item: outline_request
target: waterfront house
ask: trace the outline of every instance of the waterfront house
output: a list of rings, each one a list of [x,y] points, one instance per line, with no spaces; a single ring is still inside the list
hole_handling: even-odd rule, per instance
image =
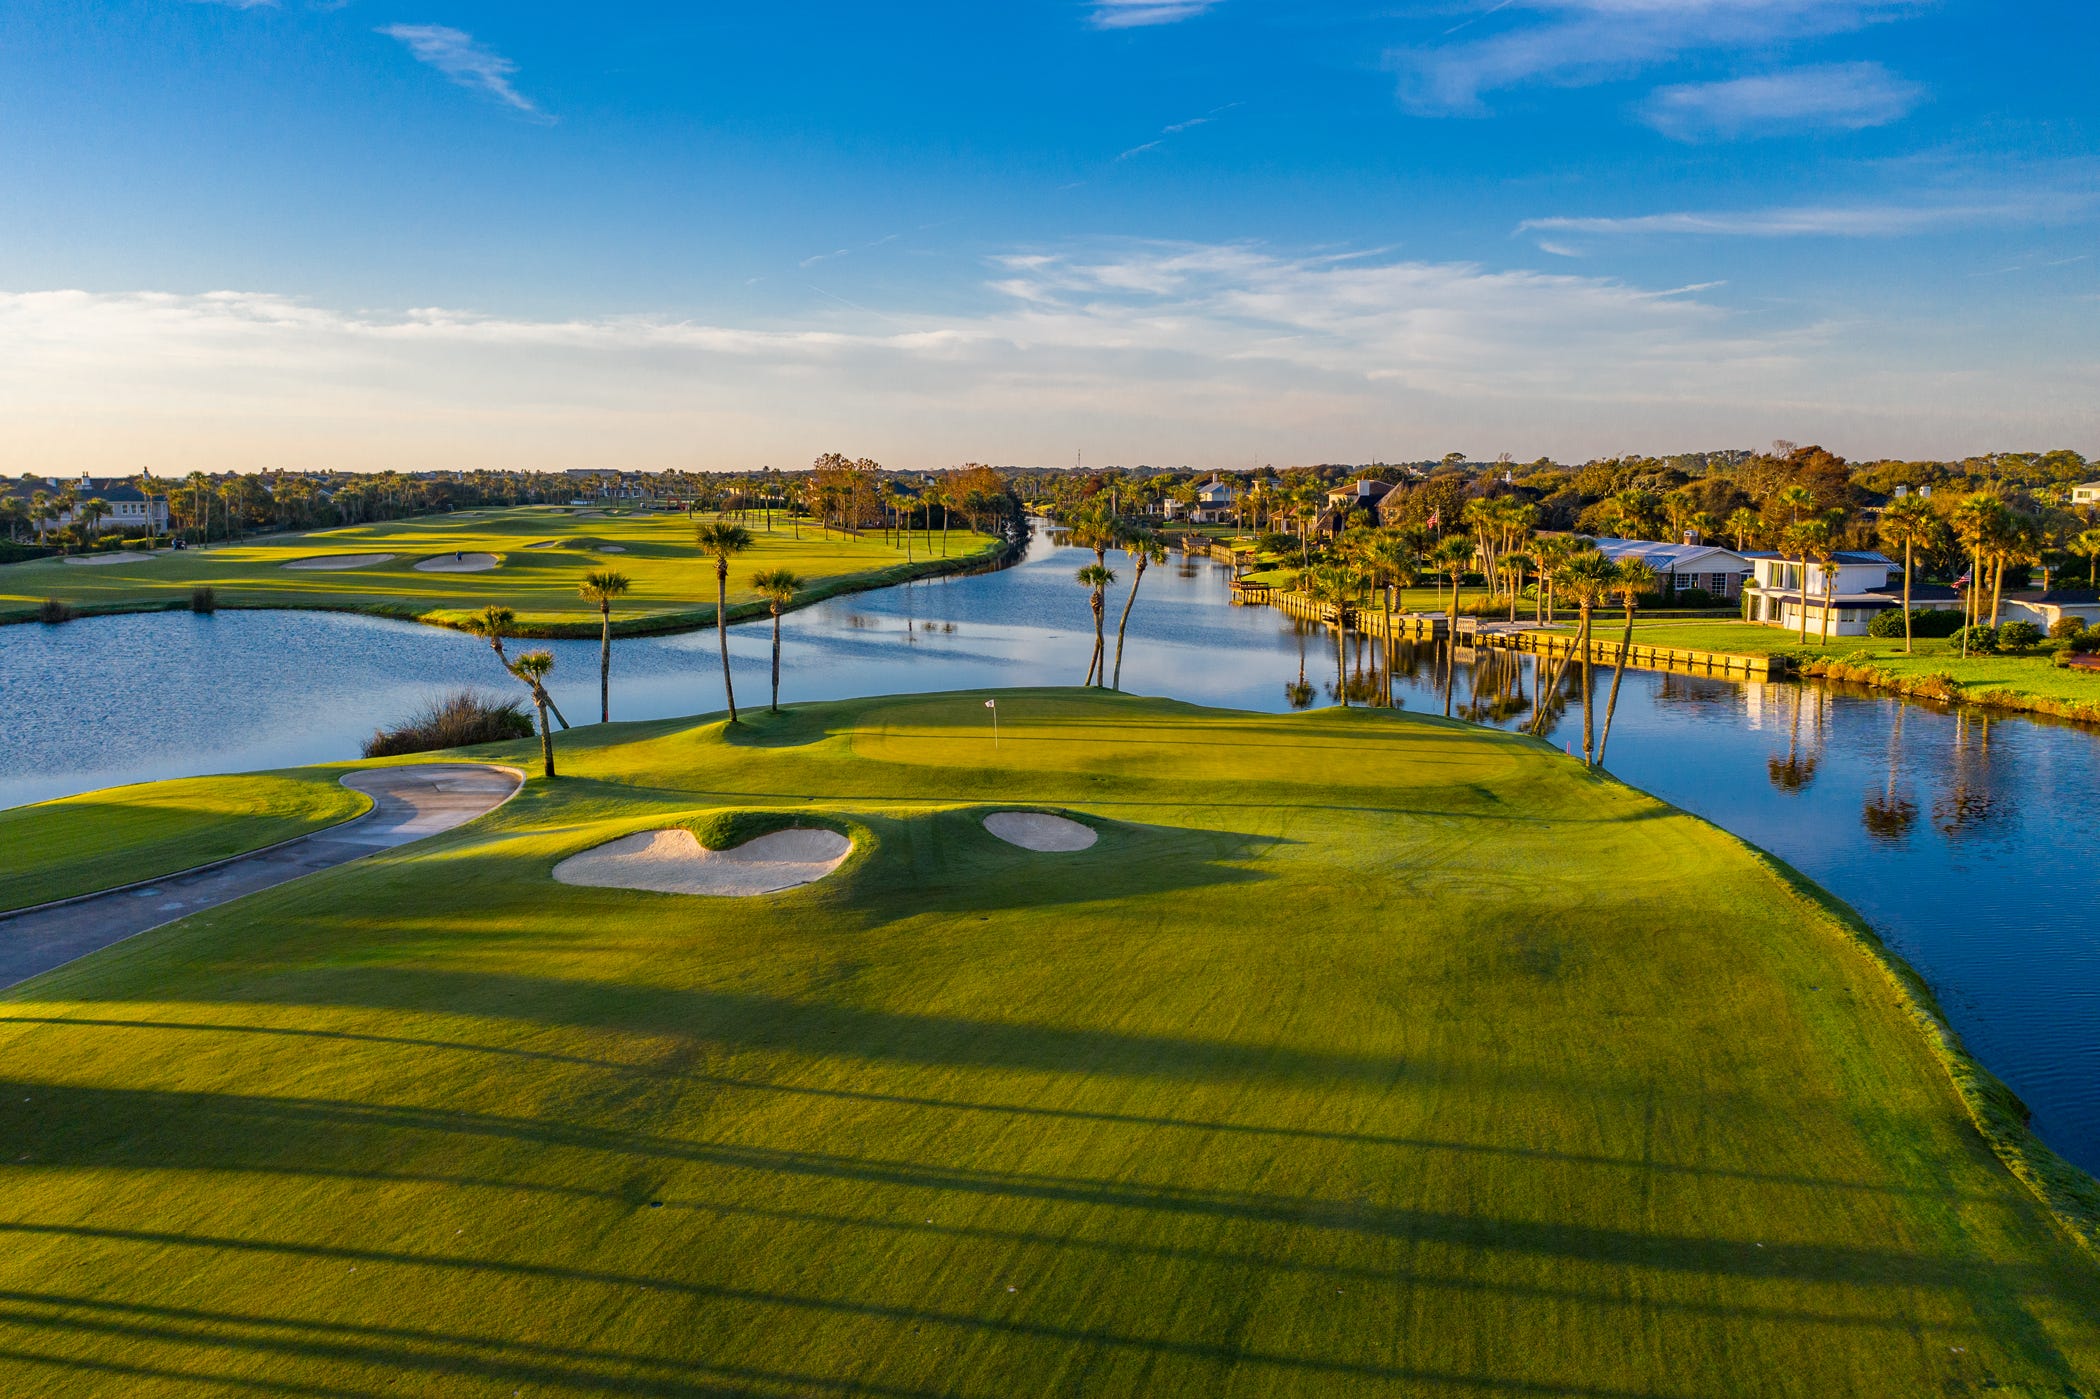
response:
[[[1598,550],[1616,564],[1633,559],[1647,563],[1666,587],[1674,591],[1699,589],[1717,598],[1737,599],[1753,572],[1746,556],[1727,548],[1703,543],[1696,532],[1688,532],[1682,544],[1608,537],[1594,540]]]
[[[0,481],[0,493],[16,497],[26,509],[39,489],[55,501],[69,488],[77,501],[102,500],[109,508],[93,525],[96,534],[117,531],[158,535],[167,531],[169,522],[168,503],[165,495],[148,495],[122,478],[96,478],[83,473],[75,482],[57,479]],[[61,529],[75,527],[79,512],[68,508],[38,527]]]
[[[2023,593],[2005,598],[2002,620],[2030,620],[2046,632],[2065,616],[2080,618],[2089,626],[2100,625],[2100,594],[2088,589],[2055,589],[2048,592]]]
[[[1230,518],[1234,510],[1235,496],[1233,488],[1214,474],[1210,480],[1197,488],[1195,501],[1186,507],[1187,517],[1192,523],[1205,524],[1224,522]],[[1169,500],[1163,503],[1167,518],[1174,518],[1183,507],[1181,502]]]
[[[1865,636],[1875,613],[1901,606],[1899,565],[1878,552],[1840,551],[1826,565],[1811,558],[1806,564],[1765,551],[1748,554],[1753,576],[1742,588],[1745,621],[1799,630],[1805,613],[1807,630],[1820,634],[1825,630],[1825,610],[1829,610],[1829,636]]]

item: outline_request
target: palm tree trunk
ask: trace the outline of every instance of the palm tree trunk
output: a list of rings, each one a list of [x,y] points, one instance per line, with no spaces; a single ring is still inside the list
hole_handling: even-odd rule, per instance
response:
[[[1383,706],[1390,708],[1392,703],[1393,643],[1392,606],[1392,593],[1390,585],[1382,585],[1380,591],[1383,631],[1381,644],[1383,661],[1381,681],[1381,695]]]
[[[1821,622],[1820,646],[1827,649],[1835,597],[1835,577],[1826,564],[1825,573],[1825,583]]]
[[[1808,596],[1807,587],[1807,559],[1805,555],[1801,558],[1800,601],[1799,642],[1804,645],[1806,641],[1807,617],[1806,609]]]
[[[1092,597],[1092,609],[1096,633],[1096,640],[1092,670],[1096,687],[1105,687],[1106,678],[1106,660],[1104,626],[1105,620],[1105,591],[1097,588]]]
[[[1136,565],[1132,588],[1119,620],[1118,636],[1111,687],[1120,690],[1120,670],[1128,621],[1141,583],[1145,568],[1144,556],[1141,554]]]
[[[1603,729],[1598,745],[1597,762],[1601,765],[1608,747],[1621,681],[1629,653],[1634,621],[1634,606],[1629,598],[1625,611],[1625,625],[1615,662]]]
[[[1902,603],[1904,611],[1905,645],[1905,655],[1912,654],[1912,582],[1914,566],[1914,540],[1907,538],[1905,542],[1905,576]]]
[[[772,610],[771,705],[771,713],[779,713],[778,698],[780,679],[781,636],[781,608],[777,603],[772,606]]]
[[[602,627],[601,632],[601,723],[609,722],[610,617],[610,603],[601,604]]]
[[[1347,626],[1346,603],[1336,602],[1335,633],[1337,644],[1338,683],[1337,690],[1341,707],[1349,707],[1350,703],[1347,688],[1346,646]]]
[[[552,732],[548,720],[549,699],[542,688],[535,686],[535,699],[539,714],[543,767],[543,776],[549,780],[556,777]]]
[[[717,565],[718,597],[717,620],[718,638],[730,724],[740,723],[734,701],[730,662],[726,637],[726,582],[728,567],[726,558],[720,558]]]

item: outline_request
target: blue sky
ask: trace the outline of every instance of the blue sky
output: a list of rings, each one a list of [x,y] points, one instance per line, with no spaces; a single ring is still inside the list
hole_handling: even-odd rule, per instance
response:
[[[2089,6],[1944,0],[1393,0],[1004,0],[1004,4],[566,5],[435,0],[13,2],[0,27],[0,410],[7,470],[299,466],[797,464],[832,448],[928,467],[966,459],[1228,465],[1512,452],[1523,458],[1819,440],[1856,457],[2067,445],[2100,454],[2100,154],[2094,150],[2100,19]]]

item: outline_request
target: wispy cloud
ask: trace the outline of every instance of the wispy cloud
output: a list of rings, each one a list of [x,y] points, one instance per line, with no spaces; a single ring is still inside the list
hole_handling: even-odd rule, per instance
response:
[[[1213,108],[1201,115],[1163,126],[1158,137],[1122,151],[1114,159],[1119,162],[1145,152],[1159,148],[1166,143],[1166,138],[1209,124],[1222,114],[1245,105],[1244,101],[1233,101]]]
[[[1122,161],[1158,148],[1164,144],[1163,139],[1154,139],[1129,148],[1121,152],[1115,157],[1115,161]]]
[[[227,8],[240,9],[277,8],[280,0],[192,0],[193,3],[215,4]]]
[[[1475,19],[1446,32],[1445,38],[1493,16],[1495,21],[1458,42],[1397,49],[1388,54],[1405,105],[1421,114],[1478,114],[1486,110],[1486,95],[1534,83],[1576,86],[1632,77],[1651,67],[1689,53],[1762,48],[1787,41],[1847,31],[1915,9],[1914,0],[1503,0],[1482,5]]]
[[[1143,27],[1170,24],[1198,16],[1215,7],[1222,0],[1092,0],[1090,21],[1096,28],[1111,29]]]
[[[521,112],[543,117],[536,105],[516,90],[509,79],[518,71],[515,63],[478,44],[469,33],[445,26],[393,24],[376,31],[400,41],[416,59],[432,67],[458,85],[482,93]]]
[[[1667,86],[1656,91],[1641,107],[1642,120],[1663,134],[1677,140],[1732,139],[1831,129],[1855,130],[1891,124],[1909,114],[1924,99],[1925,89],[1893,74],[1877,62],[1809,66],[1713,83]]]
[[[1523,221],[1517,231],[1610,236],[1639,235],[1697,235],[1751,237],[1868,237],[1912,234],[1990,221],[2029,222],[2044,212],[2039,206],[1997,203],[1922,205],[1805,206],[1739,211],[1679,211],[1629,217],[1549,217]]]

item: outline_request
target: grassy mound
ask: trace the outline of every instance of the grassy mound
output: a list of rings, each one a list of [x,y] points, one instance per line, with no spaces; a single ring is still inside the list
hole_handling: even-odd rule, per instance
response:
[[[63,968],[0,999],[0,1141],[0,1393],[50,1393],[121,1377],[127,1392],[886,1394],[1904,1395],[2092,1392],[2100,1379],[2100,1270],[1983,1140],[1909,994],[1835,907],[1723,833],[1511,735],[1366,710],[1255,716],[1070,691],[1003,692],[996,752],[976,694],[859,701],[753,716],[733,743],[718,725],[635,723],[566,735],[563,771],[468,828],[263,894]],[[817,885],[733,904],[556,884],[553,864],[621,834],[723,808],[808,823],[802,802],[874,834],[866,854]],[[1021,805],[1098,819],[1100,843],[1051,862],[992,837],[981,813]]]
[[[766,835],[794,828],[816,828],[834,831],[851,839],[854,833],[848,822],[808,813],[743,809],[731,809],[713,812],[683,823],[703,848],[712,851],[731,850]]]
[[[304,769],[195,778],[117,788],[0,811],[0,912],[160,877],[290,839],[359,815],[369,808],[371,799],[340,784],[340,769]]]

